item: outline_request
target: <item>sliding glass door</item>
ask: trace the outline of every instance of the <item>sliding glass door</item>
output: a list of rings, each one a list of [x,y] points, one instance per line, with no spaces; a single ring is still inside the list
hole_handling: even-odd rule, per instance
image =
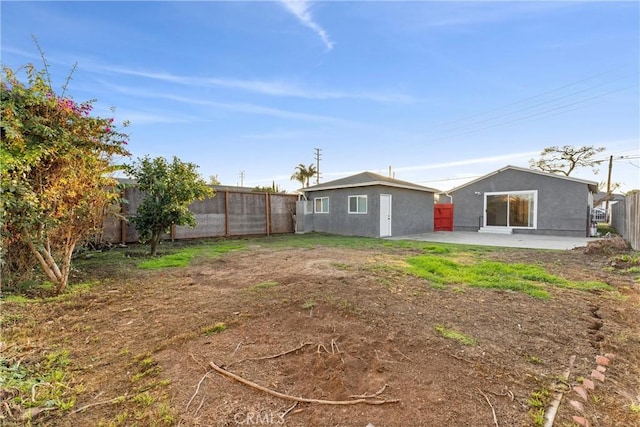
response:
[[[516,191],[518,192],[494,193],[485,193],[485,226],[501,227],[536,228],[537,191]]]

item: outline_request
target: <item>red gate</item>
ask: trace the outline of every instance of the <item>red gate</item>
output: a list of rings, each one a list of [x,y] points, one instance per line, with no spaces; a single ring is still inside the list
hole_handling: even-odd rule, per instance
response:
[[[454,208],[453,204],[434,204],[434,231],[453,231],[453,220]]]

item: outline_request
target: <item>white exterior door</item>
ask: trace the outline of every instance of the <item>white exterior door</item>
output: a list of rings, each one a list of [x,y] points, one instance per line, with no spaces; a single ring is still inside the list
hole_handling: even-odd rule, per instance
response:
[[[388,194],[380,194],[380,237],[387,237],[392,236],[392,231],[391,227],[392,221],[392,196]]]

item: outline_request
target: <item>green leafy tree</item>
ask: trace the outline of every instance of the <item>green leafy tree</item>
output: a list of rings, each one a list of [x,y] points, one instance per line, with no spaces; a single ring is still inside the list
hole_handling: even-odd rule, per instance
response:
[[[591,167],[594,173],[597,174],[598,170],[596,166],[601,162],[593,158],[598,154],[605,151],[605,147],[584,146],[575,148],[577,147],[566,145],[562,147],[554,146],[545,148],[541,153],[538,160],[533,159],[529,160],[530,168],[552,173],[568,176],[578,167]]]
[[[290,179],[300,182],[303,187],[309,187],[310,183],[310,178],[316,175],[317,171],[316,167],[313,163],[308,166],[301,163],[295,167],[295,171],[292,175]]]
[[[252,192],[256,192],[275,193],[280,193],[282,192],[279,187],[275,182],[276,181],[272,181],[272,185],[270,187],[266,186],[257,186],[252,189]]]
[[[126,134],[117,132],[112,119],[91,116],[92,102],[77,103],[70,97],[56,94],[52,88],[45,62],[45,70],[38,70],[31,64],[25,65],[26,84],[9,68],[4,66],[0,94],[2,105],[1,125],[2,139],[0,146],[0,201],[3,272],[11,274],[18,270],[30,270],[38,263],[58,293],[64,290],[68,282],[72,255],[77,245],[100,231],[109,208],[119,197],[113,173],[117,168],[114,164],[118,158],[129,155],[125,147],[128,138]],[[18,259],[13,256],[19,253],[29,255]]]
[[[143,195],[143,199],[136,212],[130,219],[138,232],[142,242],[150,241],[150,254],[155,257],[162,234],[169,232],[172,225],[188,225],[193,227],[197,224],[193,214],[187,207],[196,200],[201,200],[215,195],[215,191],[203,180],[197,171],[198,166],[192,163],[183,162],[174,155],[172,163],[161,157],[151,159],[148,155],[125,167],[128,175],[136,180],[139,189]]]

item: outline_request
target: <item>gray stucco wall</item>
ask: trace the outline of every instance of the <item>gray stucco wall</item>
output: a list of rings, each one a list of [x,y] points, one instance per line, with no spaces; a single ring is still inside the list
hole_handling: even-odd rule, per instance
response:
[[[570,236],[582,237],[587,235],[588,211],[590,200],[590,193],[586,184],[571,181],[560,178],[515,170],[508,169],[460,189],[448,193],[453,197],[454,211],[454,231],[477,231],[483,223],[484,214],[484,193],[489,192],[496,192],[538,190],[537,223],[537,229],[514,229],[513,233]],[[482,193],[476,196],[476,192]]]
[[[392,195],[392,236],[398,236],[429,232],[433,231],[434,193],[383,186],[367,186],[352,188],[315,191],[308,192],[307,197],[311,203],[316,197],[329,197],[329,213],[309,213],[305,215],[301,229],[305,232],[313,231],[344,235],[349,235],[371,237],[380,237],[380,194],[388,194]],[[348,197],[358,195],[367,195],[367,214],[348,214]],[[300,216],[302,204],[299,204],[298,216]]]

